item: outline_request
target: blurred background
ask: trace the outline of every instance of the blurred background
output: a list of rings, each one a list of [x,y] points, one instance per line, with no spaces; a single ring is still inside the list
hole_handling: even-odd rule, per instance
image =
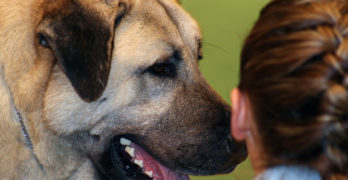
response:
[[[230,90],[238,84],[239,72],[239,59],[242,45],[244,40],[248,34],[253,24],[256,20],[261,9],[269,0],[181,0],[184,7],[200,24],[203,34],[203,47],[204,59],[200,62],[200,66],[203,73],[208,81],[225,100],[230,103],[229,96]],[[234,172],[230,174],[221,176],[199,177],[192,177],[192,180],[249,180],[253,178],[253,173],[249,159],[236,168]]]

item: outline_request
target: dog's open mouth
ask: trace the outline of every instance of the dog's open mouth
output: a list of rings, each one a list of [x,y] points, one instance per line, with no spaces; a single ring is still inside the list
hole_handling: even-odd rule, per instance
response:
[[[104,165],[106,164],[108,165],[103,167],[104,171],[107,175],[111,175],[111,177],[119,176],[118,174],[112,171],[122,171],[122,173],[127,179],[146,180],[189,180],[189,177],[186,175],[180,174],[171,170],[163,165],[155,159],[142,148],[130,140],[122,137],[120,138],[115,138],[112,143],[108,153],[102,159]]]

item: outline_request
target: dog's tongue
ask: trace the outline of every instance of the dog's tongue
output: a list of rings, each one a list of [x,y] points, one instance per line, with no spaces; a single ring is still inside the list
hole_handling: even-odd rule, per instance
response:
[[[156,160],[146,152],[139,146],[134,143],[131,143],[131,147],[135,149],[134,156],[135,154],[134,160],[143,161],[143,168],[144,172],[150,173],[152,172],[153,179],[156,180],[189,180],[189,178],[187,175],[179,174],[167,168]]]

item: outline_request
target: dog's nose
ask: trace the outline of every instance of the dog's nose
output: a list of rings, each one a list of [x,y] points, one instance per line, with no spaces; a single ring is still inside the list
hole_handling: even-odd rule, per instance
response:
[[[234,143],[233,139],[231,135],[228,135],[224,142],[225,147],[227,152],[229,153],[233,153],[231,152],[235,151],[235,147],[233,147],[233,143]]]
[[[229,154],[231,159],[225,164],[225,168],[222,168],[220,173],[224,173],[231,172],[235,167],[237,165],[236,162],[240,162],[244,160],[247,156],[246,146],[245,146],[244,142],[239,142],[235,140],[232,136],[230,128],[230,119],[231,113],[230,106],[226,105],[225,104],[223,108],[221,108],[223,112],[221,112],[221,118],[219,122],[215,127],[215,129],[222,141],[221,140],[223,151],[224,149],[225,153]]]
[[[234,138],[230,135],[228,135],[226,142],[226,149],[230,150],[229,151],[229,153],[238,154],[243,157],[247,155],[246,147],[243,142],[239,142],[233,139]]]
[[[227,140],[230,139],[231,139],[230,124],[230,119],[231,113],[230,106],[227,105],[223,105],[223,108],[219,108],[221,109],[220,116],[220,120],[219,120],[217,125],[216,123],[215,129],[219,136]]]
[[[237,156],[239,155],[241,156],[245,156],[246,154],[245,146],[243,146],[243,142],[239,142],[235,140],[232,136],[230,131],[229,130],[229,125],[227,125],[227,128],[221,128],[223,127],[218,128],[222,136],[219,136],[223,138],[223,141],[222,141],[224,149],[227,152],[225,153],[233,154]]]

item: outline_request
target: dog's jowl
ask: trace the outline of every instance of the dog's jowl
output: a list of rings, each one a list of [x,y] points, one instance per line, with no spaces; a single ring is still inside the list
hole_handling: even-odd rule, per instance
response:
[[[187,179],[187,175],[209,175],[229,172],[246,157],[244,145],[234,141],[229,135],[229,126],[230,108],[210,87],[200,73],[197,60],[200,55],[201,35],[197,24],[180,6],[177,0],[0,0],[0,175],[2,179]]]

